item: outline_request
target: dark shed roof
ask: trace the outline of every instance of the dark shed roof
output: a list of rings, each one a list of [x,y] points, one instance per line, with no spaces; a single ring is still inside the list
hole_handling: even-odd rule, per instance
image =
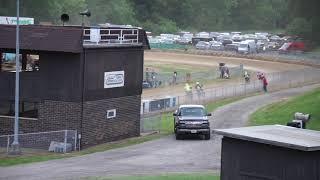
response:
[[[266,125],[264,126],[258,126],[238,128],[226,129],[220,129],[214,130],[215,133],[221,135],[231,138],[245,140],[264,144],[268,144],[287,148],[291,149],[295,149],[303,151],[320,151],[320,132],[311,130],[301,129],[286,126],[276,125]]]
[[[63,52],[80,53],[82,50],[82,44],[81,39],[82,35],[82,31],[81,27],[72,27],[52,26],[30,25],[21,25],[20,28],[20,48],[23,50],[51,51],[59,52]],[[16,25],[0,25],[0,49],[15,49],[16,33]]]

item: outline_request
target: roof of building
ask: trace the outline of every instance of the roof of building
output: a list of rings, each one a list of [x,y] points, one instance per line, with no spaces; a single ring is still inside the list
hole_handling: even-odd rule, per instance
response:
[[[259,143],[266,144],[293,149],[304,151],[320,151],[320,132],[318,131],[303,129],[279,125],[266,125],[264,126],[257,126],[237,128],[227,129],[218,129],[214,130],[214,133],[227,137],[237,139],[245,140]]]
[[[136,28],[110,27],[92,27],[70,26],[59,26],[37,25],[20,25],[20,49],[24,50],[39,51],[67,52],[74,53],[81,53],[84,48],[104,48],[127,47],[142,47],[145,49],[149,49],[149,43],[144,30]],[[16,45],[15,39],[16,39],[16,25],[0,25],[0,49],[11,50],[15,49]]]

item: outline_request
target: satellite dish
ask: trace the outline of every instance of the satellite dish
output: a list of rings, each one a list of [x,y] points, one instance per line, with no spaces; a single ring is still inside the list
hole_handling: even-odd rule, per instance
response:
[[[61,20],[63,23],[64,26],[64,23],[69,21],[69,15],[67,14],[62,14],[61,16]]]
[[[84,15],[88,17],[92,16],[91,15],[91,13],[88,9],[84,11],[79,13],[80,15],[84,16]]]

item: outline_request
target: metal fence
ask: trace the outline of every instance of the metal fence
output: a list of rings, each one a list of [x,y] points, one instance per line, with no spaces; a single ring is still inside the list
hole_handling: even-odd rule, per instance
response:
[[[163,127],[169,119],[172,121],[172,114],[167,112],[171,112],[176,109],[179,105],[184,104],[207,104],[208,102],[212,102],[223,99],[228,98],[243,96],[259,92],[263,92],[262,87],[262,82],[256,78],[255,74],[251,74],[251,81],[248,83],[242,82],[237,84],[220,87],[209,89],[204,89],[203,93],[194,92],[188,95],[184,94],[170,95],[170,97],[159,97],[155,100],[146,102],[142,101],[142,103],[148,103],[146,104],[142,104],[141,127],[141,132],[160,131],[165,128]],[[306,68],[298,70],[281,72],[271,73],[266,74],[268,81],[268,90],[273,91],[283,89],[296,87],[316,83],[320,83],[320,69],[312,68]]]
[[[220,75],[220,71],[217,66],[217,68],[213,68],[212,70],[199,72],[194,72],[190,73],[190,80],[194,82],[197,81],[205,81],[217,79]],[[173,72],[169,74],[170,73],[160,73],[162,72],[155,74],[155,80],[154,78],[155,83],[159,84],[160,81],[161,83],[160,82],[161,85],[159,86],[168,86],[174,84],[173,81]],[[231,77],[240,77],[242,72],[243,68],[242,66],[238,66],[234,67],[228,67],[230,74]],[[178,73],[180,74],[176,77],[176,79],[175,83],[178,84],[187,82],[187,73],[183,74]],[[152,82],[150,83],[153,84],[152,79],[148,81]],[[144,74],[144,79],[146,79],[146,77]]]
[[[23,152],[31,152],[29,153],[40,151],[46,152],[48,151],[55,152],[64,153],[76,150],[77,148],[77,131],[75,130],[60,130],[62,131],[39,132],[34,133],[30,133],[18,134],[20,148],[21,148]],[[0,138],[0,154],[2,153],[6,153],[10,152],[11,145],[14,139],[14,135],[1,135]]]

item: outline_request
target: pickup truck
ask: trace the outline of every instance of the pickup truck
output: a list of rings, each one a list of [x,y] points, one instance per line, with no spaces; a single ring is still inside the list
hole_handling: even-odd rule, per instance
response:
[[[210,124],[208,120],[208,116],[211,116],[211,113],[207,113],[204,106],[200,105],[182,105],[173,113],[174,119],[174,129],[175,135],[177,140],[182,139],[184,135],[204,135],[205,139],[208,140],[210,139]]]

